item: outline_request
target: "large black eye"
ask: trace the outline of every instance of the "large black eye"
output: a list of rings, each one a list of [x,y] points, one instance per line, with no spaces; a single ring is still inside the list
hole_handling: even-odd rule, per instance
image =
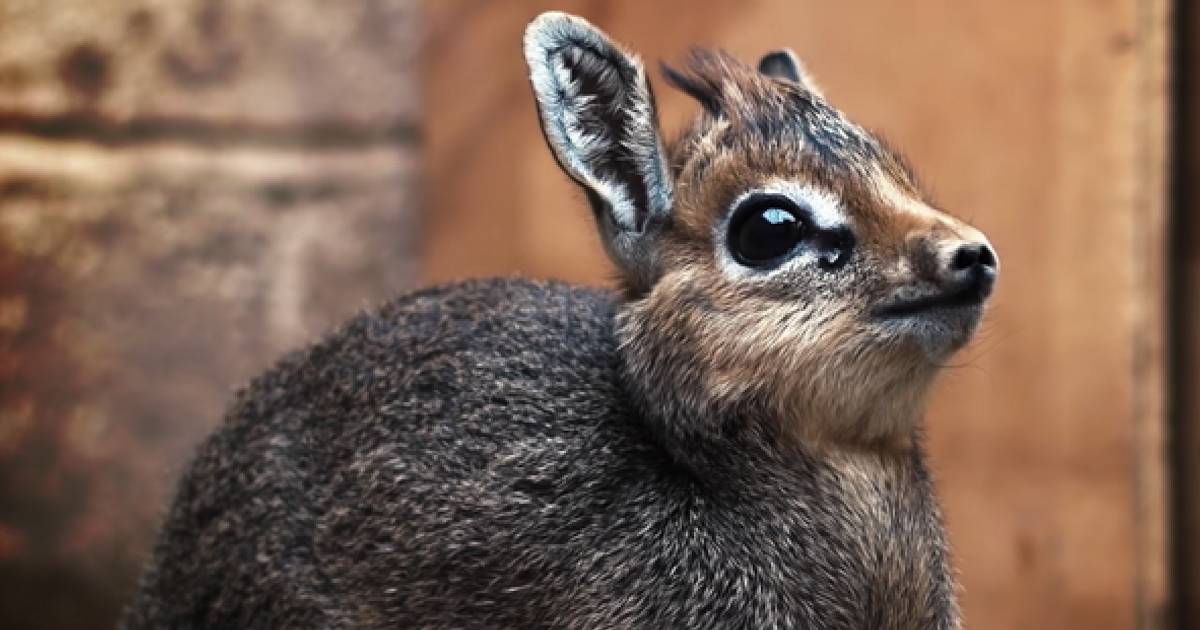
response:
[[[790,252],[804,236],[807,228],[798,209],[787,199],[770,198],[759,200],[751,200],[736,209],[729,231],[729,247],[736,260],[743,265],[762,268],[773,264]]]

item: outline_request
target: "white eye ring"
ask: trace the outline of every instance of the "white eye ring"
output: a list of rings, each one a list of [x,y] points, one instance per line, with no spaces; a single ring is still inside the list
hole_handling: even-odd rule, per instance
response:
[[[756,195],[750,197],[732,211],[727,232],[726,244],[734,258],[739,264],[758,269],[768,269],[783,263],[802,241],[811,234],[807,211],[796,206],[790,198],[779,195]]]
[[[724,218],[715,225],[714,241],[717,247],[717,258],[719,266],[728,275],[735,278],[743,278],[751,275],[760,276],[770,276],[782,270],[791,269],[804,264],[819,264],[821,260],[817,252],[798,252],[790,258],[785,254],[774,261],[781,263],[774,266],[749,264],[739,259],[730,246],[731,231],[736,228],[735,221],[741,220],[744,207],[758,197],[781,199],[792,208],[804,209],[799,216],[806,231],[853,231],[853,225],[844,211],[839,198],[834,194],[806,183],[784,180],[771,180],[758,187],[747,190],[734,200]]]

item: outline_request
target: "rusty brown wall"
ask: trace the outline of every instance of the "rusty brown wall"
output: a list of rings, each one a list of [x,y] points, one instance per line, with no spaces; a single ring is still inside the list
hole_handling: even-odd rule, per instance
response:
[[[274,359],[363,306],[408,288],[415,279],[417,140],[416,18],[410,1],[129,0],[3,0],[0,4],[0,628],[109,628],[142,560],[171,482],[195,441],[214,425],[233,388]]]
[[[1169,608],[1164,397],[1164,304],[1169,2],[1158,0],[824,2],[820,0],[496,2],[428,0],[427,87],[429,195],[427,278],[520,273],[604,284],[610,274],[579,193],[557,170],[542,142],[522,65],[519,41],[524,24],[539,11],[554,6],[584,14],[641,53],[650,62],[680,59],[690,44],[717,45],[748,59],[778,45],[792,46],[802,55],[832,101],[906,150],[945,208],[977,223],[997,245],[1003,266],[996,302],[978,341],[947,370],[930,415],[929,440],[962,583],[968,626],[975,629],[1054,628],[1124,629],[1164,627]],[[657,90],[665,125],[673,130],[696,106],[674,90]]]

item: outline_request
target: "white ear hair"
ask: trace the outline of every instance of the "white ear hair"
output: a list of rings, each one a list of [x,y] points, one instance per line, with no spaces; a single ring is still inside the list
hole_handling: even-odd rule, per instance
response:
[[[622,231],[641,234],[649,224],[668,215],[672,204],[672,186],[657,125],[653,96],[642,64],[633,56],[624,52],[595,27],[581,18],[550,11],[536,18],[525,30],[524,50],[543,131],[549,146],[564,171],[587,190],[594,204],[601,201],[597,218]]]

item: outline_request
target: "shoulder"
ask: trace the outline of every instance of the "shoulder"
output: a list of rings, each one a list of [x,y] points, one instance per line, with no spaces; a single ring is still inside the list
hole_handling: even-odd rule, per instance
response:
[[[615,349],[613,322],[614,296],[606,291],[558,282],[543,282],[519,279],[487,279],[437,286],[403,296],[372,312],[364,313],[333,334],[325,343],[346,351],[357,360],[374,360],[413,365],[432,357],[459,354],[505,357],[539,355],[546,361],[555,356],[579,358],[578,354],[611,354]]]
[[[413,333],[426,332],[461,332],[494,323],[507,323],[506,328],[488,331],[499,337],[517,336],[533,332],[566,331],[577,333],[590,332],[593,328],[610,328],[615,296],[607,291],[559,282],[518,279],[483,279],[436,286],[405,295],[372,312],[365,313],[345,328],[345,333],[354,334],[366,327],[390,326]]]
[[[510,279],[487,279],[435,286],[401,296],[377,308],[362,313],[311,347],[292,354],[254,381],[239,398],[258,406],[328,403],[341,408],[350,398],[357,406],[365,400],[379,402],[432,386],[431,395],[481,391],[498,382],[525,381],[526,387],[566,380],[608,378],[617,355],[613,329],[614,293],[565,283]]]

